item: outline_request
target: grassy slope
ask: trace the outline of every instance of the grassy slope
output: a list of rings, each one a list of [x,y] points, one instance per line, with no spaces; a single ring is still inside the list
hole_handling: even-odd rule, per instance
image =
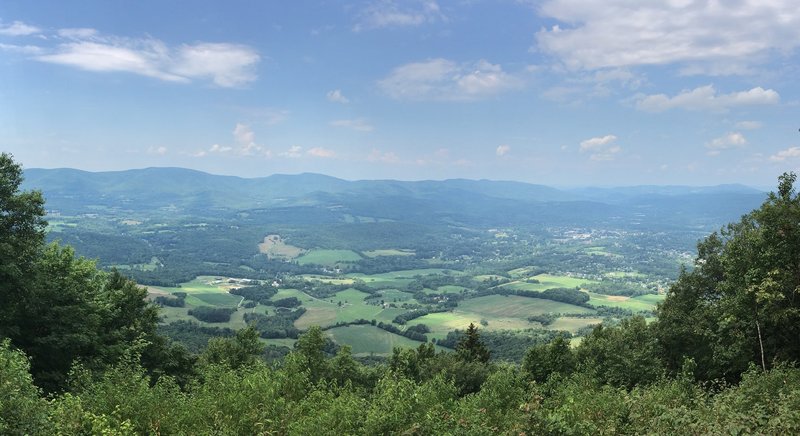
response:
[[[371,354],[390,355],[394,347],[411,348],[417,348],[421,343],[396,334],[391,333],[370,325],[353,325],[355,326],[338,327],[327,331],[327,334],[335,341],[340,344],[346,344],[351,346],[354,355],[367,355]]]

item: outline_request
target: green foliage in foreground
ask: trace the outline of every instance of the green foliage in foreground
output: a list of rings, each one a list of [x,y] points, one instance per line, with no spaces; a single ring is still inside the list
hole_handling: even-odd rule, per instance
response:
[[[156,383],[138,364],[123,362],[98,375],[73,370],[72,391],[44,400],[31,380],[25,355],[10,348],[6,340],[0,347],[0,433],[9,434],[337,434],[698,434],[796,434],[800,429],[800,369],[781,367],[765,372],[756,368],[745,373],[740,384],[723,389],[706,389],[694,383],[690,374],[627,390],[603,384],[585,372],[553,377],[542,383],[533,382],[527,373],[514,366],[494,367],[475,393],[461,394],[454,380],[441,372],[419,381],[399,368],[379,372],[356,364],[345,352],[325,360],[312,340],[305,347],[289,355],[280,367],[271,367],[257,361],[241,362],[237,370],[223,363],[204,363],[197,379],[182,390],[172,377],[161,377]]]

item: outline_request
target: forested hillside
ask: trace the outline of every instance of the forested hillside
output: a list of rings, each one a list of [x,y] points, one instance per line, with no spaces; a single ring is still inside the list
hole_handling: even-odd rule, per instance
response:
[[[559,333],[526,348],[520,365],[496,358],[489,341],[493,320],[487,326],[472,324],[441,341],[454,350],[423,343],[414,348],[395,348],[384,362],[356,359],[350,346],[337,344],[316,325],[306,327],[284,356],[262,343],[257,325],[215,336],[194,352],[158,334],[159,307],[146,298],[147,291],[120,273],[103,271],[92,261],[77,256],[69,246],[46,242],[45,202],[39,192],[21,190],[22,170],[7,154],[1,154],[0,165],[0,434],[665,434],[732,433],[794,434],[800,432],[800,371],[794,366],[800,355],[800,198],[795,190],[795,174],[781,175],[778,187],[759,208],[701,241],[692,268],[679,270],[662,303],[655,310],[656,319],[625,314],[591,328],[576,345]],[[573,305],[582,317],[601,309],[590,302],[607,295],[578,289],[602,284],[577,280],[577,289],[536,288],[552,278],[523,264],[514,269],[514,277],[485,274],[491,286],[519,283],[471,297],[465,307],[474,309],[480,302],[527,302],[526,285],[550,298],[549,302]],[[270,302],[269,317],[290,314],[300,301],[267,284],[240,288],[241,301]],[[414,298],[424,300],[427,289],[473,283],[441,273],[432,276],[380,277],[420,291]],[[380,279],[360,272],[363,283],[350,282],[343,291],[327,275],[313,298],[371,298],[367,281]],[[176,306],[202,294],[161,295]],[[418,324],[410,314],[388,325]],[[433,305],[446,306],[437,292],[432,292]],[[385,293],[377,298],[401,298],[402,291]],[[553,321],[542,313],[533,322],[544,324]],[[377,327],[366,321],[346,328]],[[298,279],[293,290],[310,285]],[[180,324],[170,324],[177,335]]]

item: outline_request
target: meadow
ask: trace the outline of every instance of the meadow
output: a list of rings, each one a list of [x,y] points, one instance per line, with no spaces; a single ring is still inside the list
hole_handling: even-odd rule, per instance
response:
[[[633,297],[604,295],[591,292],[586,292],[590,297],[589,304],[593,306],[605,306],[626,309],[636,312],[643,311],[652,311],[656,309],[657,304],[666,297],[662,294],[650,294]]]
[[[346,288],[325,298],[319,298],[297,289],[279,288],[271,300],[297,298],[305,312],[294,321],[294,326],[302,331],[314,326],[328,327],[327,333],[336,343],[351,345],[356,355],[388,354],[393,346],[416,347],[418,342],[370,325],[337,326],[361,319],[392,324],[401,331],[422,324],[428,327],[427,339],[443,339],[453,330],[464,330],[472,323],[487,331],[522,330],[537,328],[578,333],[585,327],[602,323],[602,317],[593,316],[595,309],[556,301],[517,295],[486,295],[469,298],[470,288],[458,285],[442,285],[435,289],[425,288],[417,292],[434,297],[447,294],[456,295],[458,303],[446,311],[429,313],[402,324],[393,323],[397,316],[418,308],[431,308],[430,303],[424,304],[417,300],[414,293],[406,290],[408,285],[421,277],[440,276],[463,277],[465,272],[438,268],[393,271],[379,274],[305,274],[298,276],[311,283],[321,283],[345,287],[360,282],[374,290],[372,294],[352,288]],[[242,280],[221,276],[200,276],[177,287],[150,287],[151,297],[178,292],[186,293],[186,307],[165,307],[161,310],[164,323],[189,319],[204,325],[237,329],[245,327],[244,314],[249,313],[276,314],[276,307],[259,304],[252,308],[243,308],[243,298],[227,292],[232,288],[242,286]],[[543,274],[529,275],[537,271],[533,266],[510,270],[507,275],[519,278],[499,287],[538,292],[554,288],[578,288],[598,281],[569,275]],[[645,295],[633,298],[598,294],[582,290],[590,296],[589,305],[617,307],[638,311],[652,311],[663,296]],[[189,310],[199,306],[237,308],[228,322],[211,324],[198,321],[188,314]],[[345,250],[311,250],[305,256],[318,256],[317,260],[334,262],[356,253]],[[556,313],[556,318],[545,327],[530,317]],[[473,278],[476,283],[494,277],[477,275]],[[293,339],[281,340],[291,345]]]
[[[347,326],[334,328],[326,331],[326,334],[338,343],[352,346],[352,353],[357,356],[376,355],[390,355],[394,347],[409,348],[417,348],[421,343],[370,325],[351,325]]]
[[[335,267],[342,263],[359,261],[363,258],[352,250],[340,250],[318,249],[312,249],[296,259],[299,265],[310,265],[308,264],[320,265],[328,267]]]

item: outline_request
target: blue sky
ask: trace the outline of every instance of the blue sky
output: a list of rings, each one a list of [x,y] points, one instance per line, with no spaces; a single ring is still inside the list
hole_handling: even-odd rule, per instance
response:
[[[773,187],[779,173],[800,168],[800,9],[793,0],[690,1],[570,0],[517,1],[445,0],[173,2],[157,1],[2,1],[0,13],[0,149],[10,152],[26,167],[72,167],[95,171],[161,166],[177,166],[248,177],[282,173],[318,172],[348,179],[439,179],[460,177],[517,180],[553,185],[711,184],[732,183]]]

